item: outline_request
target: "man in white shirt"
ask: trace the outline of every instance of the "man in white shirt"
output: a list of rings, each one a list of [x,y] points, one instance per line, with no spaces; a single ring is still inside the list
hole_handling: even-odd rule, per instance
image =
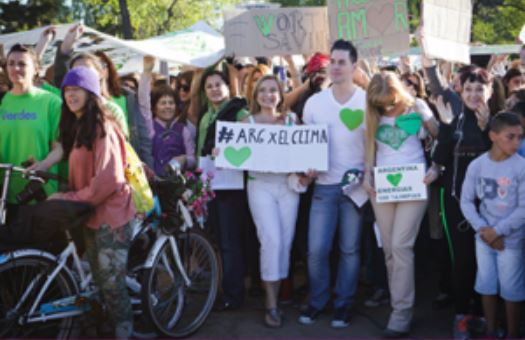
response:
[[[350,198],[342,194],[341,183],[345,172],[351,169],[363,171],[365,155],[364,137],[366,94],[362,89],[354,85],[352,79],[356,67],[357,51],[350,41],[338,40],[332,46],[328,70],[332,83],[331,87],[312,96],[306,103],[303,118],[305,124],[327,124],[329,133],[329,167],[327,172],[317,173],[311,170],[307,175],[316,179],[312,201],[308,235],[308,265],[310,288],[310,299],[308,308],[298,317],[301,324],[312,324],[331,298],[329,257],[336,232],[338,233],[340,254],[335,289],[336,296],[334,300],[335,314],[331,324],[335,329],[349,326],[351,304],[358,282],[361,223],[362,218],[360,208],[367,199],[361,186],[353,191]]]

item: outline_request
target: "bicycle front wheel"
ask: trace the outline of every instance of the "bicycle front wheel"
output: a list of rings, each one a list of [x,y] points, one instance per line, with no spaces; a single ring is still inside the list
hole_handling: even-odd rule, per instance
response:
[[[149,299],[148,305],[151,318],[158,330],[165,336],[179,338],[188,336],[198,330],[205,321],[212,309],[217,294],[219,281],[219,267],[218,258],[212,245],[208,239],[199,232],[191,231],[177,236],[177,244],[184,269],[190,280],[190,284],[186,285],[176,265],[175,256],[168,242],[158,254],[159,261],[156,261],[150,273],[147,290],[152,292],[170,290],[171,292],[168,298],[158,298],[154,304],[155,300]],[[172,281],[159,282],[157,273],[170,272],[174,273]],[[175,294],[177,298],[177,302],[183,306],[174,307],[173,298]],[[152,294],[158,297],[163,296],[158,294]]]
[[[70,338],[74,325],[74,317],[67,317],[36,322],[26,322],[30,309],[48,276],[54,268],[54,263],[47,258],[29,257],[23,257],[10,260],[0,266],[0,338],[27,338],[31,337],[65,339]],[[34,314],[42,316],[46,315],[51,316],[58,310],[53,310],[51,302],[74,296],[77,292],[77,287],[72,278],[61,270],[51,282],[43,296]]]

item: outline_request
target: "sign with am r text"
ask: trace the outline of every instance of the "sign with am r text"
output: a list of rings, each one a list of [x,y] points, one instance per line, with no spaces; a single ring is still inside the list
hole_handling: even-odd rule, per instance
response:
[[[409,48],[410,37],[407,0],[327,0],[328,14],[331,41],[342,39],[350,40],[357,47],[359,58],[367,58],[377,56],[388,56],[406,53]]]
[[[328,131],[326,125],[313,125],[291,126],[262,124],[232,123],[217,121],[215,146],[219,150],[215,160],[215,165],[222,168],[247,170],[278,173],[303,172],[310,170],[328,171]]]
[[[376,192],[376,203],[399,202],[404,201],[427,200],[427,188],[423,181],[425,176],[425,164],[419,163],[417,164],[409,164],[394,166],[380,166],[374,168],[374,180]]]

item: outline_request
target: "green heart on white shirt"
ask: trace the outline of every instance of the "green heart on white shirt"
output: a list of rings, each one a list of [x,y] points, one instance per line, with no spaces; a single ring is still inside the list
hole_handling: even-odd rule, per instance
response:
[[[410,135],[407,132],[392,125],[384,124],[379,126],[376,132],[376,139],[381,142],[393,148],[393,149],[398,150]]]

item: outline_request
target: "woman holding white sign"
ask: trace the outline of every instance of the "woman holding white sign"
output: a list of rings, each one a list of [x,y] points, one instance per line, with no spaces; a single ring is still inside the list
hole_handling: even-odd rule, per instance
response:
[[[392,311],[384,336],[389,337],[401,337],[407,335],[411,323],[415,296],[414,275],[414,257],[413,248],[418,232],[420,224],[426,210],[427,200],[391,201],[378,204],[378,196],[382,194],[374,189],[372,179],[374,167],[392,167],[414,164],[426,165],[421,139],[428,134],[437,135],[438,125],[427,105],[421,100],[411,96],[394,73],[385,72],[374,75],[367,90],[366,136],[366,165],[364,186],[370,196],[380,231],[388,274]],[[401,172],[387,176],[388,182],[392,184],[392,190],[403,189],[403,175]],[[379,183],[379,178],[375,178],[375,183]]]
[[[288,276],[290,252],[294,234],[299,202],[299,194],[288,186],[288,174],[250,172],[247,190],[250,210],[252,214],[261,246],[260,251],[260,260],[261,276],[266,294],[266,310],[264,321],[268,327],[280,327],[282,323],[281,311],[277,308],[277,302],[280,285],[280,281]],[[272,75],[265,75],[257,82],[251,100],[251,115],[244,119],[245,122],[261,124],[294,125],[295,121],[295,114],[287,113],[284,102],[284,91],[277,78]]]
[[[244,298],[244,268],[241,239],[243,223],[243,214],[239,209],[245,201],[244,193],[242,188],[231,188],[218,190],[214,188],[217,197],[209,203],[209,214],[208,223],[218,242],[220,250],[223,270],[222,285],[222,296],[216,306],[216,310],[230,310],[240,308]],[[246,102],[238,98],[230,98],[229,83],[225,75],[221,72],[211,68],[204,71],[199,87],[201,93],[204,93],[208,108],[200,120],[198,131],[197,156],[210,156],[215,146],[215,133],[216,121],[236,121],[241,119],[248,113],[244,109]]]

